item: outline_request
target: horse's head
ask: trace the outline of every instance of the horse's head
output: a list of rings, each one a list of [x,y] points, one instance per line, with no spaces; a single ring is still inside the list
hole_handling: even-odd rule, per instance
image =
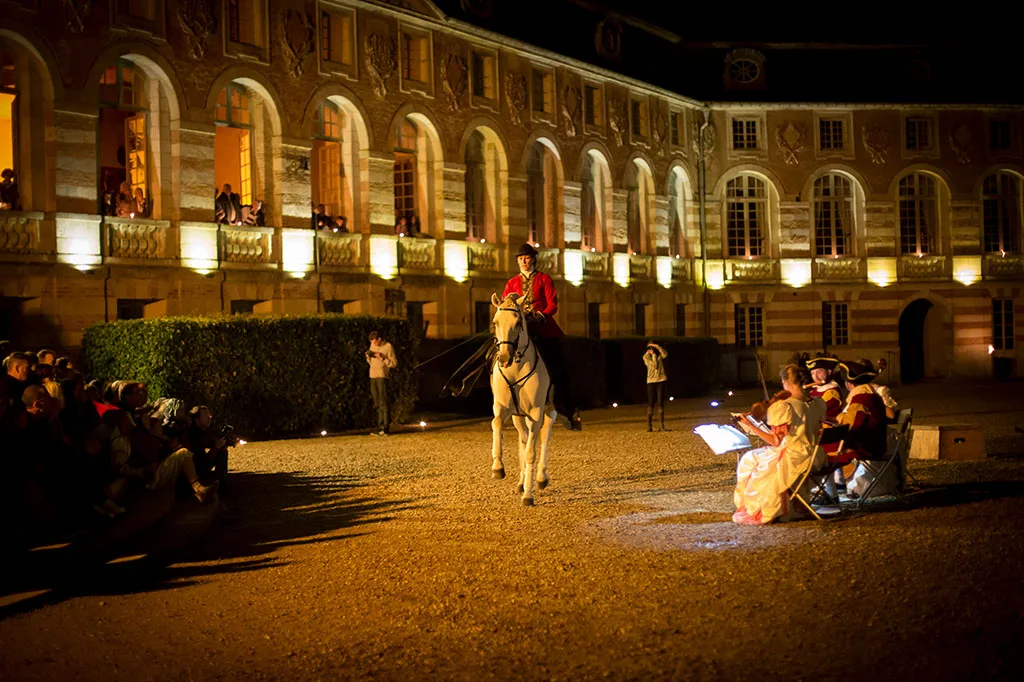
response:
[[[519,296],[513,292],[503,302],[493,293],[491,302],[497,309],[493,319],[495,332],[495,338],[498,345],[497,362],[503,367],[509,367],[513,361],[519,349],[521,336],[526,331],[524,313],[518,300]]]

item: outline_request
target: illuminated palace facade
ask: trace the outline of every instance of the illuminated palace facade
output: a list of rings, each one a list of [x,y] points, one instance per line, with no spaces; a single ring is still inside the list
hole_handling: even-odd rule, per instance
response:
[[[776,365],[796,350],[829,350],[845,357],[897,357],[891,378],[904,377],[1020,375],[1015,320],[1024,320],[1020,105],[779,102],[758,85],[771,76],[764,52],[739,47],[722,50],[712,77],[735,87],[734,96],[713,101],[637,78],[614,66],[624,33],[606,19],[588,39],[608,64],[559,53],[481,26],[490,2],[402,2],[242,0],[0,0],[0,166],[17,171],[21,205],[0,212],[0,272],[4,333],[23,346],[77,345],[86,326],[97,321],[182,314],[335,312],[406,315],[430,337],[461,337],[487,328],[490,298],[515,270],[514,250],[527,240],[539,246],[539,268],[552,274],[559,290],[559,322],[570,335],[711,335],[732,346],[762,346]],[[227,182],[244,204],[265,201],[265,226],[214,223],[215,189]],[[105,199],[124,183],[143,192],[148,215],[111,215]],[[311,215],[319,203],[330,216],[346,216],[349,233],[313,229]],[[421,236],[396,235],[396,218],[417,217]]]

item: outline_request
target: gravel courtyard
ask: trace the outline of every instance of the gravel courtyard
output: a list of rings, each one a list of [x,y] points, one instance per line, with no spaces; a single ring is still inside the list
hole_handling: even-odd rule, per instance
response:
[[[506,430],[506,480],[490,480],[489,425],[483,421],[433,425],[387,437],[343,436],[246,444],[235,451],[222,516],[211,531],[183,554],[126,556],[87,577],[19,602],[9,596],[0,615],[0,678],[5,680],[380,679],[931,679],[1019,679],[1024,623],[1024,441],[1013,426],[1024,425],[1023,385],[930,385],[893,391],[916,412],[916,423],[976,423],[985,427],[990,459],[974,463],[910,463],[923,485],[904,503],[880,502],[840,519],[749,528],[730,523],[735,456],[713,456],[691,429],[750,403],[755,393],[739,394],[715,410],[706,398],[669,402],[669,432],[647,434],[642,406],[585,412],[583,433],[555,430],[549,465],[551,484],[527,509],[518,500],[514,430]]]

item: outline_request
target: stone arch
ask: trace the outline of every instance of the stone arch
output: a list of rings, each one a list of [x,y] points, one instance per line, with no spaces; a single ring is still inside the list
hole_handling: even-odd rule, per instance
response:
[[[729,182],[741,176],[754,176],[766,184],[768,225],[764,233],[760,257],[777,257],[778,244],[780,244],[780,225],[781,221],[779,181],[775,173],[757,164],[741,164],[731,168],[721,176],[715,186],[714,196],[719,200],[721,207],[721,238],[723,247],[723,257],[737,257],[728,255],[728,198],[725,191]]]
[[[811,239],[811,256],[818,256],[817,249],[818,224],[815,213],[815,204],[816,198],[814,192],[815,182],[829,175],[839,175],[850,182],[853,190],[852,205],[852,217],[854,224],[852,234],[852,241],[843,255],[852,256],[866,253],[866,197],[869,192],[862,174],[851,167],[841,164],[826,164],[819,167],[809,175],[802,189],[800,196],[807,205],[810,213]],[[823,256],[832,257],[826,252]],[[834,249],[839,250],[838,243]]]
[[[103,73],[109,65],[119,59],[125,59],[138,65],[150,80],[159,82],[167,88],[168,103],[172,120],[179,120],[183,112],[188,110],[187,98],[178,98],[184,90],[172,64],[158,52],[143,42],[113,43],[100,52],[89,71],[84,91],[87,104],[98,105],[99,90],[98,84]]]
[[[986,178],[993,174],[1001,171],[1014,174],[1024,180],[1024,167],[1019,164],[1005,163],[991,165],[980,174],[975,182],[971,196],[976,198],[981,196],[983,192],[983,185]]]
[[[413,169],[413,182],[404,186],[411,192],[412,214],[420,221],[422,233],[442,236],[445,229],[444,192],[444,151],[437,121],[430,110],[408,102],[398,109],[390,122],[386,139],[378,138],[378,148],[382,148],[380,155],[380,166],[375,173],[383,175],[389,172],[384,165],[390,156],[392,167],[392,186],[395,199],[392,216],[397,221],[399,217],[399,187],[398,182],[409,168]],[[413,149],[405,153],[397,150],[400,132],[404,123],[408,119],[417,130]],[[381,206],[371,219],[374,224],[385,223],[385,207]]]
[[[302,125],[305,133],[311,133],[314,116],[317,108],[322,101],[329,100],[338,105],[353,117],[359,139],[359,148],[368,150],[374,147],[375,141],[375,132],[372,125],[370,116],[362,102],[350,89],[335,83],[328,83],[317,89],[307,102],[302,115]]]
[[[535,142],[540,142],[550,149],[557,159],[564,176],[564,157],[557,136],[557,130],[548,126],[543,126],[534,129],[526,140],[519,162],[519,171],[525,170],[530,149]]]
[[[605,147],[601,143],[591,142],[582,149],[577,176],[581,185],[579,238],[581,248],[597,251],[612,251],[614,246],[613,229],[613,185],[609,157],[601,150]]]
[[[267,77],[247,66],[233,66],[225,69],[217,76],[208,92],[205,105],[205,111],[212,112],[215,108],[219,94],[229,83],[236,82],[251,90],[263,99],[267,106],[273,135],[278,137],[282,135],[287,122],[284,116],[284,109],[276,89]]]
[[[536,132],[528,139],[521,163],[526,176],[527,235],[529,240],[547,247],[555,246],[560,248],[564,242],[565,188],[562,158],[555,139]],[[539,168],[533,168],[530,163],[532,158],[536,158]]]
[[[574,173],[574,177],[580,177],[584,164],[590,154],[596,152],[603,160],[609,171],[609,176],[611,172],[611,161],[614,157],[606,144],[598,140],[591,140],[586,143],[581,150],[578,159],[577,165]],[[590,157],[594,159],[599,157]]]
[[[505,158],[506,170],[510,156],[510,147],[508,141],[496,120],[489,116],[480,115],[473,118],[465,127],[459,142],[456,158],[464,158],[468,141],[474,131],[481,130],[490,142],[500,145]]]
[[[948,195],[951,191],[951,179],[948,173],[942,169],[930,164],[913,164],[902,168],[894,176],[888,187],[888,197],[898,196],[899,182],[905,177],[913,173],[922,173],[933,176],[940,181],[942,187]]]
[[[740,175],[746,174],[750,174],[759,176],[769,184],[776,194],[782,196],[784,192],[784,186],[779,176],[770,168],[757,164],[748,164],[750,163],[732,166],[725,170],[716,182],[712,192],[712,196],[723,196],[726,184],[731,180]]]
[[[496,129],[484,124],[485,118],[478,117],[479,124],[467,126],[460,145],[461,153],[459,158],[465,162],[466,170],[464,185],[466,200],[467,236],[472,239],[486,239],[493,242],[507,241],[510,234],[508,218],[508,158],[507,147]],[[471,155],[478,152],[481,156],[477,161],[471,160]]]
[[[695,242],[699,242],[699,202],[694,201],[693,191],[685,163],[681,160],[675,159],[670,164],[667,170],[665,181],[665,195],[667,199],[667,222],[669,246],[669,254],[678,258],[692,258],[698,251]]]
[[[953,361],[954,340],[952,310],[945,299],[930,292],[913,292],[912,296],[900,302],[898,321],[898,340],[900,351],[900,371],[901,381],[909,383],[929,378],[948,377]]]
[[[622,187],[627,193],[626,203],[627,215],[627,251],[637,254],[654,254],[659,240],[659,229],[655,204],[655,189],[653,169],[647,157],[639,152],[634,152],[627,161],[622,180]]]
[[[819,178],[830,173],[838,173],[846,176],[857,183],[865,196],[870,196],[873,191],[866,177],[858,169],[845,164],[827,163],[819,166],[809,173],[799,196],[806,201],[809,196],[812,196],[814,182]]]

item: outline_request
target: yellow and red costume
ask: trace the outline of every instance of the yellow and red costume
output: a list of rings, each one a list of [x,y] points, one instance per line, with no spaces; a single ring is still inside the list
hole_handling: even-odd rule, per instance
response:
[[[884,403],[868,383],[853,387],[848,397],[846,407],[839,416],[838,423],[849,426],[850,432],[844,444],[844,449],[837,457],[838,463],[845,464],[855,459],[862,460],[882,459],[886,456],[887,420]]]

